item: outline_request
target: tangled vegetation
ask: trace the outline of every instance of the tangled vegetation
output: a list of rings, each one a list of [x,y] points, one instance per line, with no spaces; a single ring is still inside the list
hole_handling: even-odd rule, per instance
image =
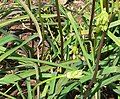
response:
[[[44,1],[40,0],[1,0],[0,3],[0,99],[65,99],[120,99],[120,0],[55,0]]]

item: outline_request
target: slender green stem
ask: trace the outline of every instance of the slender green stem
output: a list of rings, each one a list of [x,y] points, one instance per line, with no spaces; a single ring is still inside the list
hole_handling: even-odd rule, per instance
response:
[[[17,89],[18,89],[20,94],[22,98],[23,99],[25,99],[25,97],[22,92],[22,90],[19,85],[17,81],[16,83]]]
[[[9,92],[15,85],[16,84],[12,85],[9,89],[6,89],[8,90],[4,92],[5,94]],[[10,70],[11,70],[11,69],[10,68]]]
[[[59,7],[58,0],[55,0],[56,4],[57,12],[58,23],[60,35],[61,41],[61,61],[65,60],[64,59],[63,53],[64,55],[63,51],[63,47],[64,45],[63,42],[64,44],[63,39],[62,28],[60,16]]]
[[[103,0],[100,0],[101,11],[103,11]]]
[[[40,71],[40,68],[39,70],[38,66],[39,65],[35,66],[36,76],[37,83],[41,80],[39,79],[40,77],[40,73],[39,75]],[[37,95],[36,99],[39,99],[40,97],[40,86],[37,86]]]
[[[33,98],[32,94],[31,89],[32,91],[30,81],[31,80],[29,76],[26,80],[27,88],[28,95],[28,99],[33,99]]]
[[[38,0],[38,7],[39,17],[42,29],[41,28],[42,38],[42,42],[43,46],[42,44],[42,50],[41,59],[43,60],[44,44],[44,29],[43,20],[41,16],[41,0]],[[40,69],[37,67],[40,65],[42,65],[38,63],[38,66],[35,67],[36,72],[36,76],[37,84],[40,80]],[[40,86],[38,86],[37,89],[37,97],[35,98],[39,99],[40,97]],[[39,61],[39,44],[37,47],[37,53],[38,51],[37,55]]]
[[[13,97],[2,92],[0,92],[1,95],[5,96],[9,99],[17,99]]]
[[[82,8],[78,14],[79,14],[79,15],[83,13],[86,8],[91,4],[91,1],[89,1],[89,2],[85,4],[83,8]]]

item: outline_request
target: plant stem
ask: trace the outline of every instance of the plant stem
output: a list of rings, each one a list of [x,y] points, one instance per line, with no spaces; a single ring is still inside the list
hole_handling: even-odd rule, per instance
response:
[[[63,48],[64,44],[63,43],[63,39],[62,28],[60,16],[59,7],[58,0],[55,0],[56,4],[57,12],[58,23],[60,35],[61,43],[61,61],[65,60],[64,59],[63,52]]]
[[[20,3],[25,10],[28,14],[34,23],[36,27],[37,31],[39,35],[40,40],[37,46],[37,57],[39,61],[39,48],[38,48],[42,41],[42,36],[41,32],[38,21],[36,19],[28,7],[23,0],[19,0],[20,2]],[[37,99],[39,99],[39,90],[40,88],[38,86],[37,93]],[[37,78],[37,81],[39,81],[39,78]],[[39,75],[39,70],[38,73]],[[39,64],[39,63],[38,62],[38,64]]]
[[[92,9],[90,21],[89,31],[88,38],[89,36],[89,40],[91,40],[92,28],[92,24],[94,16],[95,4],[96,0],[93,0],[92,3]]]
[[[23,93],[22,94],[22,90],[19,85],[17,81],[16,84],[16,85],[19,92],[22,98],[23,99],[25,99],[25,97]]]
[[[31,0],[27,0],[28,6],[28,7],[31,11]],[[32,21],[31,17],[29,21],[30,23],[30,29],[32,29]],[[34,48],[34,40],[31,41],[32,45],[31,43],[32,48]],[[31,35],[33,35],[33,32],[31,30]],[[33,55],[35,53],[32,53],[32,57]]]
[[[38,66],[35,66],[36,76],[37,83],[40,82],[40,78],[39,80],[40,76],[40,69],[38,67],[40,66],[36,65]],[[37,86],[37,94],[36,99],[40,99],[40,86]]]
[[[96,64],[94,72],[93,77],[89,84],[88,83],[88,88],[87,89],[84,93],[84,99],[86,99],[91,88],[93,84],[96,80],[97,72],[98,74],[99,63],[101,55],[101,51],[103,46],[104,40],[106,33],[107,32],[103,32],[102,35],[102,36],[98,50],[98,56],[97,54]]]
[[[102,36],[98,50],[98,56],[97,54],[96,64],[95,71],[93,75],[93,77],[89,84],[88,83],[88,88],[87,89],[84,93],[84,99],[86,99],[93,84],[96,80],[96,78],[98,71],[99,67],[99,63],[101,55],[101,51],[103,47],[103,44],[105,39],[106,33],[108,31],[106,31],[102,33]],[[109,10],[108,5],[108,0],[106,0],[105,4],[106,6],[106,12],[108,13]]]
[[[17,99],[11,96],[6,94],[7,93],[0,92],[0,95],[6,96],[8,99]]]
[[[27,0],[28,6],[28,7],[31,11],[31,0]],[[30,29],[32,26],[32,19],[30,17]]]
[[[41,60],[43,60],[44,48],[45,47],[44,40],[45,35],[44,32],[44,27],[43,20],[41,16],[41,0],[38,0],[39,7],[38,5],[39,9],[38,8],[39,12],[39,17],[41,25],[41,30],[43,39],[42,42],[43,46],[42,44],[42,49]]]
[[[100,0],[101,11],[103,11],[103,0]]]
[[[106,0],[105,4],[106,8],[106,12],[109,13],[109,2],[110,1]]]

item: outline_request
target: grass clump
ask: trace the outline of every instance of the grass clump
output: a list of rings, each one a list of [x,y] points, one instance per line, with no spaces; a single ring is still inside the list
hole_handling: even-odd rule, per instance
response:
[[[65,0],[63,4],[60,0],[51,1],[31,0],[9,0],[11,1],[2,0],[0,3],[0,75],[0,98],[19,99],[17,98],[24,99],[64,99],[110,99],[108,98],[119,99],[120,97],[120,61],[120,50],[119,48],[120,44],[119,36],[120,15],[120,11],[119,0],[92,0],[66,1]]]

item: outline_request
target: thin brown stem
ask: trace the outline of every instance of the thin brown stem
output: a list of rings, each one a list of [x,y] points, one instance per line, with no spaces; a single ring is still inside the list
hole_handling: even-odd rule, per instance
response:
[[[93,0],[92,3],[92,9],[90,21],[89,30],[89,35],[88,33],[89,40],[91,40],[92,30],[92,24],[94,16],[95,4],[96,0]]]
[[[95,69],[92,80],[90,82],[88,85],[88,87],[86,91],[84,93],[84,99],[86,99],[88,97],[89,91],[90,91],[93,84],[95,83],[97,74],[98,72],[99,67],[99,63],[101,55],[101,51],[103,47],[104,42],[106,34],[106,32],[103,32],[102,35],[100,43],[98,50],[97,58],[96,59],[96,63],[95,61],[96,64]],[[109,4],[108,0],[106,0],[105,4],[106,4],[105,8],[106,6],[106,12],[109,12],[108,2]],[[94,1],[95,0],[93,0],[93,1]]]
[[[106,12],[109,13],[109,0],[106,0],[105,4],[106,6]]]
[[[63,43],[63,39],[62,28],[60,16],[59,7],[58,0],[55,0],[56,2],[57,13],[58,23],[60,35],[61,43],[61,61],[65,60],[64,59],[63,52],[63,48],[64,44]]]
[[[99,63],[101,55],[101,51],[103,46],[104,40],[106,33],[107,32],[103,32],[102,36],[98,50],[98,56],[97,56],[95,69],[92,80],[90,82],[88,85],[88,87],[86,91],[84,93],[84,99],[86,99],[90,90],[92,86],[96,80],[97,72],[98,74]]]

